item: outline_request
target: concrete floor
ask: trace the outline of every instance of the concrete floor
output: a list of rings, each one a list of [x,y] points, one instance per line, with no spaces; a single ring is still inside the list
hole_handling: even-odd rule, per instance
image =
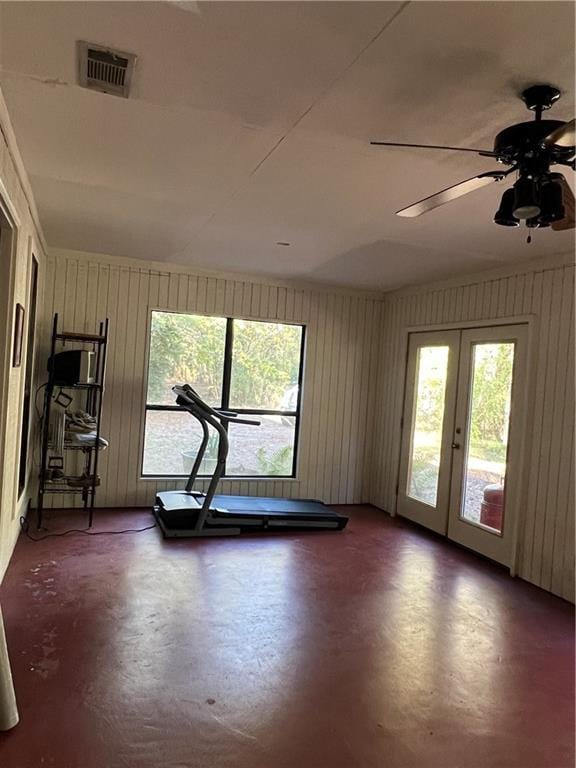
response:
[[[346,531],[195,541],[163,541],[157,530],[118,536],[70,536],[37,543],[20,540],[1,593],[22,724],[0,737],[1,768],[429,768],[568,768],[573,766],[574,678],[573,607],[508,575],[505,571],[422,530],[389,518],[370,507],[355,507]],[[141,527],[152,522],[149,512],[98,512],[95,530]],[[50,512],[49,526],[53,531],[83,523],[82,515]]]

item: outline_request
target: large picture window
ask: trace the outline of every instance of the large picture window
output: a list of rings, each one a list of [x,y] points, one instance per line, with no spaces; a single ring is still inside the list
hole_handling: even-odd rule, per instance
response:
[[[239,424],[229,426],[229,453],[223,477],[295,477],[299,423],[304,341],[304,327],[300,325],[195,315],[154,310],[151,317],[149,359],[142,475],[158,477],[188,476],[201,440],[201,427],[186,411],[176,404],[171,386],[188,382],[210,406],[252,417],[261,423],[258,427]],[[199,474],[208,476],[214,470],[217,451],[217,435],[212,434]]]

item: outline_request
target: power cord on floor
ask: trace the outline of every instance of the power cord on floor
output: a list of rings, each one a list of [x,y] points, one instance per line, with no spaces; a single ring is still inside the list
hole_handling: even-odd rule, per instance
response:
[[[20,519],[21,530],[28,539],[35,542],[42,541],[49,538],[66,536],[72,534],[81,534],[89,536],[126,534],[135,533],[139,533],[156,528],[156,522],[149,526],[138,529],[127,529],[116,531],[92,531],[89,529],[71,529],[57,533],[50,533],[37,537],[31,535],[29,531],[30,526],[28,520],[23,515]]]

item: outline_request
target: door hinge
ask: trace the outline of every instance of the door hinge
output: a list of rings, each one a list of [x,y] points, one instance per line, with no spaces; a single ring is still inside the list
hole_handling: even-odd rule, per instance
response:
[[[402,429],[404,425],[404,419],[405,418],[401,417],[400,422],[400,428]]]
[[[397,482],[395,489],[395,495],[398,496],[399,494],[399,485]]]

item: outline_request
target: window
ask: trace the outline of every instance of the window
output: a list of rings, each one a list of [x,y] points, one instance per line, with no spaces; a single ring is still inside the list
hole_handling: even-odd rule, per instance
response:
[[[176,384],[189,383],[209,405],[253,418],[261,423],[258,427],[238,424],[229,426],[229,451],[224,477],[294,477],[296,465],[304,343],[304,327],[299,325],[153,311],[151,321],[144,450],[142,476],[185,476],[189,474],[202,434],[198,422],[176,403],[171,387]],[[200,473],[206,476],[214,471],[218,442],[216,433],[211,435]]]

